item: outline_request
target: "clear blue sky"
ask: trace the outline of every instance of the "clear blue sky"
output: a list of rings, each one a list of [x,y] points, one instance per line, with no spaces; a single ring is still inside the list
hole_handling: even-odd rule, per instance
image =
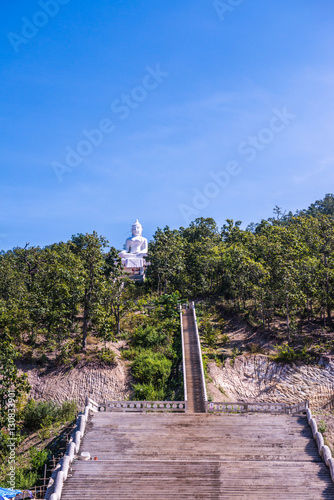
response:
[[[95,230],[107,237],[114,246],[121,248],[135,218],[142,222],[145,236],[150,238],[157,227],[187,225],[189,218],[213,216],[221,227],[227,217],[242,220],[245,224],[271,216],[274,205],[295,211],[333,191],[334,169],[334,32],[333,28],[334,4],[332,0],[222,0],[215,4],[210,0],[135,0],[131,1],[101,0],[19,0],[3,3],[1,19],[1,125],[0,248],[7,249],[27,243],[41,246],[70,238],[72,234]],[[69,151],[76,152],[75,158],[65,158]]]

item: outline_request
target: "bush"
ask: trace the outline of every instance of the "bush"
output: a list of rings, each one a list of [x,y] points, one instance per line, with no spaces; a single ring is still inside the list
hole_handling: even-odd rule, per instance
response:
[[[17,469],[16,472],[15,484],[17,489],[24,490],[32,489],[34,485],[36,485],[37,482],[39,478],[39,475],[37,471],[33,471],[25,469]]]
[[[122,359],[126,360],[130,360],[133,361],[136,357],[139,351],[135,350],[137,349],[133,349],[129,348],[131,349],[124,349],[121,351],[121,355]]]
[[[75,419],[77,412],[77,405],[76,401],[64,402],[61,406],[52,402],[37,402],[32,399],[27,404],[23,412],[23,423],[26,428],[32,430],[42,429],[46,430],[49,429],[52,424],[56,422],[63,422],[73,420]]]
[[[8,433],[1,429],[0,430],[0,458],[8,455],[9,449],[7,446],[7,444],[9,444],[10,437]]]
[[[306,347],[303,348],[302,351],[297,351],[293,349],[293,348],[286,344],[282,345],[284,346],[276,346],[278,353],[270,358],[276,362],[291,363],[301,360],[308,360],[309,356],[307,352]]]
[[[100,360],[104,363],[108,365],[112,365],[115,363],[116,357],[116,353],[110,349],[106,348],[98,352],[98,356]]]
[[[261,344],[254,343],[250,343],[248,347],[249,352],[253,354],[257,353],[262,354],[264,354],[264,349],[259,345]]]
[[[135,331],[132,338],[132,343],[136,346],[144,348],[151,348],[160,345],[164,344],[167,340],[165,335],[157,330],[155,327],[147,325],[143,327],[138,327]]]
[[[40,450],[40,451],[33,447],[33,448],[30,449],[30,460],[31,468],[32,470],[37,472],[44,466],[48,459],[49,454],[47,450]]]
[[[327,424],[322,420],[321,419],[318,423],[318,431],[322,434],[324,434],[327,430]]]
[[[221,342],[224,347],[228,344],[230,340],[228,335],[227,334],[223,334],[221,338]]]
[[[151,384],[135,384],[133,387],[134,391],[133,398],[133,400],[142,401],[163,401],[165,397],[165,393],[163,389],[157,389]]]
[[[201,331],[202,329],[204,339],[208,346],[212,347],[216,347],[217,342],[216,335],[213,325],[212,325],[208,316],[205,316],[203,320],[201,321],[200,325]]]
[[[132,372],[135,378],[140,382],[151,385],[158,389],[162,389],[165,385],[170,375],[172,366],[172,361],[168,359],[160,353],[155,353],[151,351],[142,351],[132,363]]]
[[[57,419],[59,411],[59,407],[55,403],[49,402],[37,402],[32,399],[27,404],[23,412],[23,422],[25,427],[31,430],[35,430],[40,428],[47,419],[53,421]]]
[[[75,419],[77,415],[78,411],[78,406],[76,401],[64,401],[59,410],[59,418],[67,422]]]

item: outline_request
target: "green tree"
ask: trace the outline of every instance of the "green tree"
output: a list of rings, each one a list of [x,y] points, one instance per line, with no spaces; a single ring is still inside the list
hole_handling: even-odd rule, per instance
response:
[[[83,285],[84,289],[82,305],[83,309],[82,344],[83,349],[86,349],[87,339],[88,332],[91,326],[92,318],[98,305],[104,280],[103,269],[105,262],[103,251],[107,246],[108,242],[104,237],[100,236],[99,237],[95,231],[91,234],[80,234],[73,236],[71,241],[73,253],[80,258],[83,268]]]
[[[149,248],[147,260],[150,262],[147,273],[149,284],[156,289],[159,294],[177,290],[180,286],[184,269],[184,257],[185,249],[184,240],[178,230],[172,230],[167,226],[162,230],[158,228],[153,237],[153,241],[149,243]]]

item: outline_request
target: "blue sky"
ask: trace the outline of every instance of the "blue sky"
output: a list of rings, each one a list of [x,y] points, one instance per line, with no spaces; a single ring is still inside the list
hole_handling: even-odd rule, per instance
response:
[[[178,0],[96,1],[76,0],[19,0],[2,6],[0,55],[1,73],[1,122],[0,248],[7,249],[28,243],[42,246],[70,238],[72,234],[95,230],[107,237],[112,245],[121,248],[136,217],[144,225],[144,235],[150,238],[158,226],[181,227],[196,217],[214,217],[220,227],[227,218],[240,219],[246,224],[271,216],[275,204],[289,210],[301,209],[333,190],[334,170],[334,57],[333,0],[252,0]]]

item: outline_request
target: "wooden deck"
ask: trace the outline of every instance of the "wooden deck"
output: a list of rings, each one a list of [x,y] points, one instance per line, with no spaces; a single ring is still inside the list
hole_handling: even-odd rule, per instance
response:
[[[80,448],[99,459],[87,462],[74,461],[72,475],[65,483],[62,496],[63,500],[137,499],[141,500],[194,499],[259,500],[334,499],[334,487],[327,468],[320,458],[305,417],[294,417],[287,415],[247,414],[177,414],[95,413]]]
[[[200,413],[205,412],[204,391],[200,365],[200,353],[197,345],[196,332],[192,309],[185,309],[182,314],[185,356],[186,377],[187,395],[188,402],[187,413]]]

